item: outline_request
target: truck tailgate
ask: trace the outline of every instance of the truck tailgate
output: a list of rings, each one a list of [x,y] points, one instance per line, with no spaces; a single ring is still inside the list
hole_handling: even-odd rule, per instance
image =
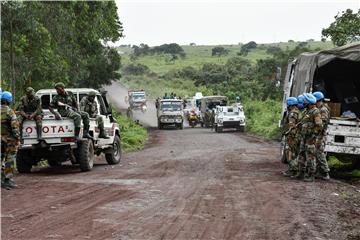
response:
[[[68,119],[64,118],[62,121],[51,119],[43,119],[42,124],[42,136],[47,143],[60,143],[66,141],[67,137],[70,141],[74,136],[74,123],[72,119]],[[23,124],[22,133],[22,137],[25,144],[37,144],[37,139],[36,126],[35,121],[31,120],[26,120]]]

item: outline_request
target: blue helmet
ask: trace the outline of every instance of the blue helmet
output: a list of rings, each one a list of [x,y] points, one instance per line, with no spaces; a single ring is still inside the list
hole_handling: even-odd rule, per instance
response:
[[[6,91],[5,91],[1,93],[1,100],[3,100],[10,104],[12,102],[13,98],[12,94],[10,92]]]
[[[308,93],[304,93],[305,101],[305,103],[314,104],[316,104],[316,98],[312,95],[314,94]]]
[[[313,95],[316,99],[318,101],[325,99],[324,98],[324,94],[322,92],[318,91],[316,92],[314,92]]]
[[[297,105],[298,103],[297,98],[293,97],[289,97],[287,100],[287,105],[290,106]]]
[[[304,102],[305,98],[304,95],[299,95],[297,99],[298,99],[298,107],[299,109],[303,109],[304,107]]]

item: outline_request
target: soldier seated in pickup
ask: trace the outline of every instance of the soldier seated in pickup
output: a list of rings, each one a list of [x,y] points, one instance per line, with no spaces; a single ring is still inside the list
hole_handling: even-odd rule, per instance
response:
[[[66,117],[70,118],[74,120],[75,130],[75,137],[78,141],[81,127],[81,118],[83,121],[84,129],[83,133],[83,137],[88,138],[93,138],[89,134],[90,122],[88,113],[84,112],[78,110],[78,106],[77,101],[75,95],[71,92],[65,90],[65,85],[61,82],[57,82],[54,86],[58,94],[53,97],[49,107],[50,112],[54,114],[57,120],[61,120],[61,117]],[[55,112],[54,108],[57,108],[58,112],[59,113]]]
[[[94,91],[90,91],[92,92],[89,92],[88,96],[83,97],[81,101],[80,102],[80,110],[84,112],[88,113],[90,118],[95,118],[100,132],[98,137],[101,138],[107,139],[109,138],[106,133],[104,127],[104,123],[102,117],[98,115],[98,107],[96,101],[95,102],[96,92]]]
[[[26,95],[21,98],[20,103],[18,107],[18,111],[20,112],[19,120],[20,124],[20,129],[22,129],[23,122],[26,120],[34,120],[36,123],[37,138],[39,142],[40,141],[43,140],[42,135],[42,122],[43,114],[41,106],[40,98],[35,95],[35,91],[32,87],[28,87],[26,90]]]

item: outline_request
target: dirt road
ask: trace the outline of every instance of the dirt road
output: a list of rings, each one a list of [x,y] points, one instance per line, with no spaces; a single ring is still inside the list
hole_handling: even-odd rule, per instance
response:
[[[124,113],[126,113],[126,111],[129,106],[129,104],[125,102],[125,98],[128,94],[128,90],[120,83],[116,81],[115,81],[109,86],[105,87],[108,93],[108,96],[110,101],[116,108],[120,110]],[[138,120],[143,126],[148,127],[157,127],[156,108],[153,100],[148,100],[147,109],[148,110],[144,113],[143,114],[140,110],[136,110],[132,111],[132,119],[134,120]]]
[[[360,186],[352,186],[338,181],[307,183],[286,178],[279,174],[283,167],[279,162],[278,144],[240,133],[213,133],[209,129],[187,128],[183,130],[155,130],[151,132],[151,138],[145,149],[125,155],[121,165],[110,167],[103,161],[90,172],[82,173],[70,166],[52,169],[41,169],[33,173],[17,176],[18,188],[13,191],[2,190],[2,239],[194,239],[270,239],[320,239],[359,239],[360,219],[359,200]]]

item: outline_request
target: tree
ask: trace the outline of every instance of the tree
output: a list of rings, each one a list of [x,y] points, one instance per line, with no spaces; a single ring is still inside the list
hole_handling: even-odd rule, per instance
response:
[[[69,86],[88,86],[96,88],[103,84],[109,84],[112,79],[120,76],[117,72],[120,66],[120,57],[117,51],[106,46],[108,41],[117,41],[122,35],[122,26],[118,18],[116,6],[113,1],[101,2],[65,2],[17,1],[1,2],[1,14],[2,18],[1,27],[1,41],[2,45],[1,52],[1,79],[10,85],[14,94],[19,95],[17,90],[23,90],[28,84],[37,89],[51,86],[56,81],[62,81]]]
[[[212,56],[218,56],[218,57],[227,55],[229,52],[230,51],[224,48],[225,47],[217,46],[219,47],[214,47],[212,50]]]
[[[322,29],[322,36],[325,38],[330,38],[333,43],[338,46],[341,46],[351,42],[360,41],[360,8],[357,13],[352,11],[351,9],[347,9],[347,10],[342,12],[342,15],[337,14],[335,17],[335,21],[327,28]]]
[[[246,56],[251,50],[256,48],[257,46],[256,42],[252,41],[251,41],[246,44],[242,45],[240,51],[240,55]]]

